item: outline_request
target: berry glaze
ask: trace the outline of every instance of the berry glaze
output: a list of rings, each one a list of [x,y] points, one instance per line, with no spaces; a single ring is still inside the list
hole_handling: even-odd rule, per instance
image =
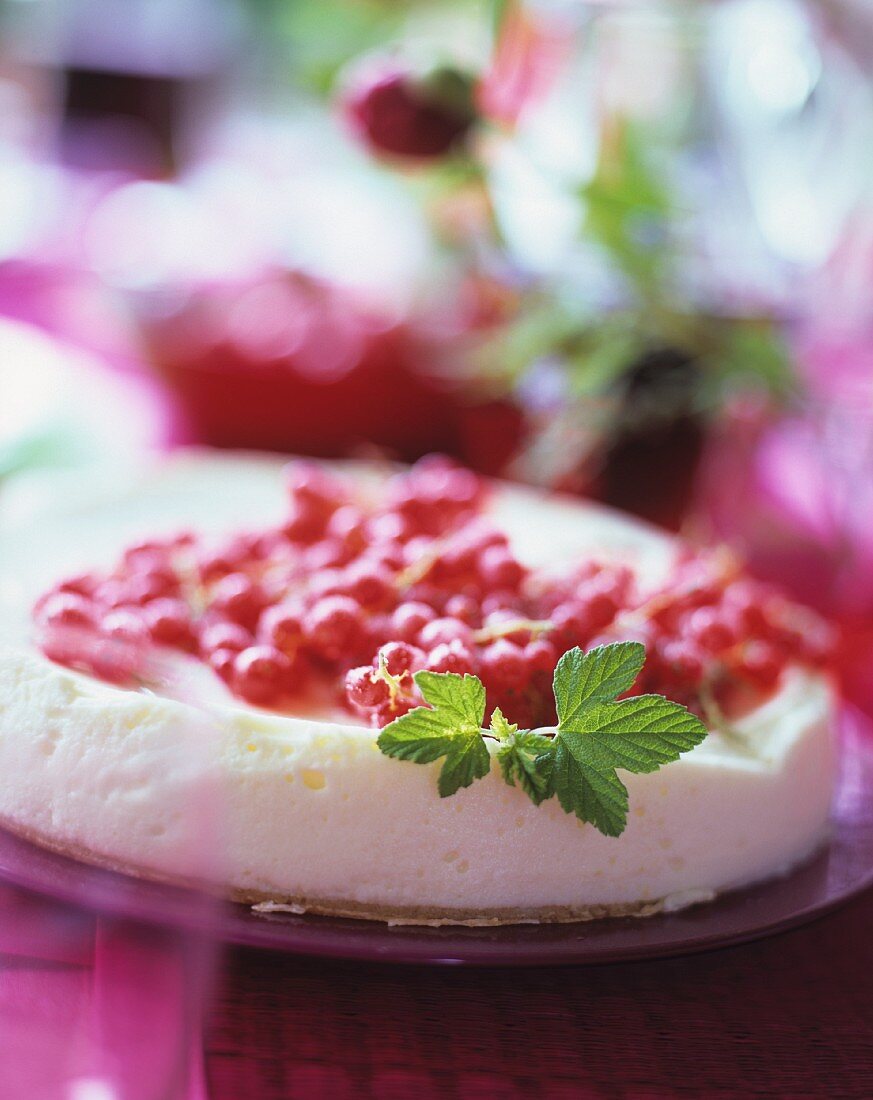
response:
[[[642,591],[630,566],[590,559],[563,575],[525,568],[488,517],[489,482],[446,458],[433,456],[376,484],[335,476],[318,465],[296,462],[286,468],[290,511],[281,526],[208,544],[192,533],[128,546],[113,571],[68,577],[42,596],[33,610],[41,648],[49,658],[115,684],[147,686],[153,654],[174,651],[202,661],[238,699],[261,707],[291,711],[315,697],[332,699],[378,728],[421,703],[412,675],[420,670],[477,674],[486,686],[488,710],[499,706],[509,720],[530,729],[555,723],[552,677],[557,660],[568,649],[627,639],[643,641],[649,657],[633,693],[658,692],[710,719],[741,714],[773,693],[787,664],[822,665],[830,652],[829,630],[816,616],[742,574],[735,560],[722,552],[681,551],[668,581],[656,591]]]

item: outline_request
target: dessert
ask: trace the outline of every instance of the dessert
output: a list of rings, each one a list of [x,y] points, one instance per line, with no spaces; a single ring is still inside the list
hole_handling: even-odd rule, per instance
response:
[[[240,901],[396,921],[472,923],[578,919],[672,908],[787,871],[814,850],[825,837],[835,766],[826,633],[817,619],[745,578],[727,554],[696,554],[654,530],[601,508],[482,480],[443,459],[428,459],[404,473],[364,463],[328,467],[246,458],[191,453],[163,461],[128,489],[69,504],[51,519],[3,534],[0,556],[0,818],[6,826],[81,858],[152,877],[212,885]],[[585,735],[602,732],[603,760],[575,758]],[[410,752],[408,733],[424,713],[429,735]],[[633,717],[648,706],[661,717],[651,724]],[[445,718],[456,703],[471,721]],[[628,766],[616,763],[619,737]]]

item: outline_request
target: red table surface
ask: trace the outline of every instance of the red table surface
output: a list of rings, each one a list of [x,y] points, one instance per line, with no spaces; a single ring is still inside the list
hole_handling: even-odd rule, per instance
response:
[[[218,949],[199,936],[102,917],[0,885],[0,1100],[231,1100],[399,1098],[632,1097],[873,1097],[873,891],[810,926],[757,943],[685,958],[609,966],[524,970],[446,969],[338,962],[244,949]]]
[[[751,944],[685,958],[596,967],[523,970],[432,969],[329,962],[240,949],[224,955],[205,1030],[206,1076],[212,1100],[346,1098],[504,1100],[517,1097],[804,1097],[873,1098],[873,891],[846,907],[802,929]]]

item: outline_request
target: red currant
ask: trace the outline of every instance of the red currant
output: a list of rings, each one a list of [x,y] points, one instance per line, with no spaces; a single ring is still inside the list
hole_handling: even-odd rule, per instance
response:
[[[219,580],[213,589],[210,609],[213,613],[220,615],[249,629],[253,629],[266,602],[266,597],[260,585],[244,573],[233,573]]]
[[[381,647],[379,651],[379,658],[384,662],[387,672],[394,676],[401,676],[409,672],[413,672],[423,667],[425,656],[421,649],[404,642],[389,642]]]
[[[426,624],[419,633],[417,641],[418,645],[427,650],[431,649],[440,644],[459,641],[469,646],[473,644],[473,632],[469,626],[457,619],[449,617],[441,617]]]
[[[398,639],[409,642],[415,641],[423,627],[436,618],[436,613],[429,605],[419,601],[408,601],[399,605],[391,615],[391,628]]]
[[[424,666],[428,671],[444,673],[469,674],[476,674],[477,663],[471,650],[462,643],[456,640],[449,643],[443,643],[437,646],[427,654]]]
[[[291,665],[287,657],[274,647],[262,645],[254,645],[237,654],[233,668],[233,685],[236,692],[248,701],[263,706],[275,705],[279,699],[287,691]]]
[[[525,659],[524,652],[520,647],[505,639],[501,638],[485,647],[481,655],[481,673],[487,687],[497,690],[522,687],[528,679],[530,670]]]
[[[348,657],[352,658],[359,653],[366,634],[361,606],[351,598],[340,595],[323,597],[304,616],[303,627],[307,642],[316,654],[331,661]]]
[[[347,673],[345,681],[346,694],[350,703],[362,709],[377,708],[388,702],[390,691],[387,681],[374,677],[374,670],[372,666],[363,666],[352,669]]]
[[[194,652],[197,644],[189,607],[181,600],[162,598],[149,603],[143,611],[143,615],[152,639],[159,644]]]

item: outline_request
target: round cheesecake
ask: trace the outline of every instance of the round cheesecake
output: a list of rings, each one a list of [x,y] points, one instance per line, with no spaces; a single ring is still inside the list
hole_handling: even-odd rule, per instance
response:
[[[422,766],[389,758],[378,751],[377,732],[336,705],[310,704],[297,713],[278,713],[242,703],[206,667],[182,658],[163,694],[113,686],[49,661],[35,648],[30,610],[35,599],[62,575],[111,563],[131,540],[192,528],[215,534],[279,522],[286,504],[277,460],[191,453],[158,462],[135,477],[78,487],[38,515],[0,524],[0,819],[5,827],[78,858],[147,877],[214,888],[239,901],[303,911],[417,923],[475,923],[571,920],[672,909],[788,871],[815,850],[826,836],[836,763],[832,724],[834,704],[827,678],[800,666],[787,668],[768,700],[657,773],[621,775],[631,798],[627,827],[620,837],[609,837],[563,811],[555,799],[536,806],[494,768],[485,778],[445,799],[437,794],[437,764]],[[678,544],[655,530],[599,507],[512,487],[497,487],[487,508],[525,565],[559,569],[589,555],[626,563],[653,589],[671,571]],[[348,464],[351,476],[378,480],[378,469]]]

